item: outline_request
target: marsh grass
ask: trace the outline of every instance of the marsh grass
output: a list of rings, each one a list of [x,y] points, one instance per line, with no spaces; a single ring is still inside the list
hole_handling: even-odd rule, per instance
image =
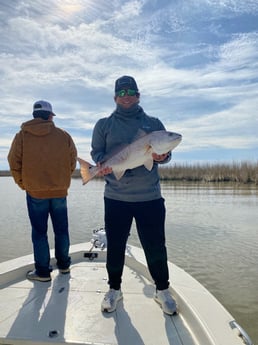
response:
[[[161,180],[181,181],[202,182],[231,182],[242,183],[246,184],[250,183],[258,185],[258,160],[256,163],[246,162],[226,164],[219,163],[215,164],[210,163],[194,164],[183,164],[175,163],[171,165],[160,165],[159,170]],[[9,169],[8,171],[0,171],[0,176],[11,176]],[[77,169],[73,174],[73,178],[80,178],[80,171]]]
[[[254,183],[258,186],[258,163],[243,162],[239,163],[225,164],[220,163],[214,164],[209,163],[203,164],[175,164],[171,166],[160,166],[159,171],[161,180],[168,180],[200,182],[225,182],[250,183]]]

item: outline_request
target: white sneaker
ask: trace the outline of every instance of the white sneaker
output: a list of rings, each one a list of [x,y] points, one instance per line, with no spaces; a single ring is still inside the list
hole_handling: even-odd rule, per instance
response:
[[[110,289],[107,293],[106,293],[101,305],[101,311],[104,312],[112,312],[116,309],[118,301],[122,299],[123,297],[121,290]]]
[[[65,269],[59,269],[59,273],[65,275],[65,274],[69,274],[70,272],[70,267],[69,267]]]
[[[51,281],[51,277],[49,273],[49,276],[44,277],[40,276],[36,273],[36,270],[32,270],[34,271],[28,271],[26,275],[26,278],[31,281],[34,281],[47,282]]]
[[[162,308],[164,313],[171,315],[177,314],[177,306],[175,301],[172,297],[168,289],[164,289],[166,290],[157,290],[154,295],[154,300],[161,305]]]

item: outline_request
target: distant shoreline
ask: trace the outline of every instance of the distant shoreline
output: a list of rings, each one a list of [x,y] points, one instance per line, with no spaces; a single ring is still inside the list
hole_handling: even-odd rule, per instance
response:
[[[160,176],[161,181],[172,181],[195,182],[214,182],[212,183],[221,182],[228,182],[249,184],[253,184],[258,185],[258,163],[241,162],[243,163],[234,163],[228,164],[224,163],[210,164],[212,163],[187,165],[181,164],[175,164],[172,166],[160,166],[159,170]],[[0,177],[11,176],[10,170],[0,170]],[[81,178],[79,169],[76,169],[71,177],[76,178]]]

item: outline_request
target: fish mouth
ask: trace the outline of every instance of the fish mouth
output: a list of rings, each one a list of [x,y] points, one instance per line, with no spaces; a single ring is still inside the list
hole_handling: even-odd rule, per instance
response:
[[[174,137],[179,139],[180,137],[182,140],[182,135],[178,133],[170,132],[169,135],[170,137]]]

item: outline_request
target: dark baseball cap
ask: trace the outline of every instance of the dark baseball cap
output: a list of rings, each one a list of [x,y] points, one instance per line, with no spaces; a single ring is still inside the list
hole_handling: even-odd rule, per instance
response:
[[[118,78],[115,83],[115,92],[117,92],[124,89],[132,89],[138,92],[138,88],[136,82],[134,78],[130,76],[123,76],[119,78]]]

